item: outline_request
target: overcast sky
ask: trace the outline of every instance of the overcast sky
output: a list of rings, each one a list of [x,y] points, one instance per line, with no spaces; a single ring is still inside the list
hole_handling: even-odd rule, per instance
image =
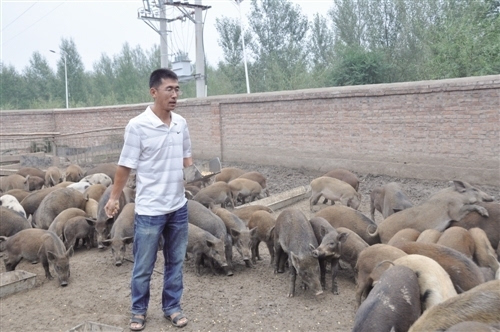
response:
[[[20,73],[28,64],[33,52],[38,51],[45,57],[54,70],[60,56],[49,52],[50,49],[58,51],[62,38],[72,38],[87,70],[92,70],[93,63],[99,60],[102,52],[111,57],[119,53],[126,41],[132,47],[139,45],[145,50],[150,50],[154,44],[159,44],[160,36],[143,21],[137,18],[138,9],[143,8],[143,0],[85,0],[48,1],[0,0],[1,24],[0,47],[0,58],[5,65],[13,65]],[[218,44],[218,34],[215,27],[216,18],[227,17],[239,18],[238,8],[232,0],[203,0],[202,5],[212,7],[203,13],[205,18],[204,39],[207,61],[214,66],[222,58],[222,51]],[[189,19],[167,27],[171,32],[168,38],[169,55],[180,51],[187,51],[191,60],[195,61],[195,26]],[[302,0],[293,2],[300,5],[303,13],[311,19],[315,12],[325,15],[332,4],[332,0]],[[241,5],[242,16],[244,20],[250,10],[250,0],[244,0]],[[167,10],[167,18],[173,18],[182,14],[178,9],[172,7]],[[194,4],[194,0],[188,2]]]

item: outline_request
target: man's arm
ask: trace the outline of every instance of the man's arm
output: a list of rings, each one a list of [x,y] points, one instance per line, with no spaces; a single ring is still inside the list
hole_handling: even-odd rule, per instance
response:
[[[117,214],[120,207],[119,204],[119,199],[122,192],[126,184],[130,174],[131,169],[123,166],[118,165],[117,171],[116,171],[114,179],[113,187],[111,192],[110,197],[105,207],[105,211],[107,216],[111,218]]]
[[[193,164],[193,160],[192,157],[186,157],[188,158],[183,158],[183,166],[186,167],[191,166]]]

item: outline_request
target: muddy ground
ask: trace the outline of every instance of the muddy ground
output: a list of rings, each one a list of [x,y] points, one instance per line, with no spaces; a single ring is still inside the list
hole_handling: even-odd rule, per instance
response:
[[[340,295],[333,295],[329,289],[317,298],[309,291],[298,288],[294,299],[286,296],[289,284],[289,273],[275,275],[270,264],[270,258],[265,244],[261,243],[260,250],[263,259],[252,268],[247,268],[236,251],[234,252],[235,270],[234,276],[212,275],[207,268],[201,277],[196,277],[193,259],[185,262],[183,308],[189,319],[189,324],[182,331],[351,331],[355,316],[355,287],[352,270],[342,270],[338,279]],[[0,299],[0,331],[66,331],[86,321],[90,321],[122,328],[128,332],[130,297],[130,279],[132,264],[129,260],[119,267],[114,266],[110,250],[103,250],[78,248],[71,260],[71,278],[68,287],[59,287],[57,280],[45,280],[42,264],[34,265],[23,260],[16,268],[37,274],[35,288]],[[447,185],[447,181],[435,181],[398,178],[366,174],[358,174],[362,181],[360,188],[363,198],[360,210],[369,217],[369,193],[374,187],[393,181],[398,182],[416,205]],[[308,170],[233,163],[222,166],[234,166],[250,171],[257,171],[267,176],[269,189],[272,194],[309,184],[311,180],[323,174]],[[160,253],[152,280],[150,307],[145,331],[173,331],[177,329],[163,318],[161,307],[162,264],[164,259]],[[305,200],[292,205],[301,209],[310,217],[309,202]],[[483,186],[483,190],[496,197],[500,197],[500,187]],[[132,260],[131,251],[127,250],[127,258]],[[377,223],[382,220],[381,215],[376,214]],[[5,267],[0,263],[0,272],[5,272]],[[327,286],[332,284],[327,276]],[[282,211],[274,211],[276,217]],[[326,206],[320,204],[315,210]]]

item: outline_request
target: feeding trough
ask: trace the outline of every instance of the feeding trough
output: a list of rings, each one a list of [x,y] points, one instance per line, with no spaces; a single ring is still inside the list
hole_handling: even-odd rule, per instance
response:
[[[123,332],[124,330],[123,328],[94,322],[88,321],[85,322],[80,324],[74,327],[67,331],[68,332]]]
[[[21,270],[12,271],[6,272],[0,274],[0,298],[12,294],[25,290],[29,289],[35,286],[36,274]]]
[[[218,157],[216,157],[206,162],[198,164],[199,165],[194,164],[184,169],[184,177],[188,185],[189,184],[198,181],[208,182],[211,177],[221,172],[221,165],[220,161]]]

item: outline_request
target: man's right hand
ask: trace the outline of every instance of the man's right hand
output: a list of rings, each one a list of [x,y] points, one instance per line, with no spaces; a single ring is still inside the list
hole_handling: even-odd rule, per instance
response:
[[[119,201],[115,199],[109,199],[104,209],[106,214],[109,218],[113,218],[118,212],[120,206],[119,205]]]

